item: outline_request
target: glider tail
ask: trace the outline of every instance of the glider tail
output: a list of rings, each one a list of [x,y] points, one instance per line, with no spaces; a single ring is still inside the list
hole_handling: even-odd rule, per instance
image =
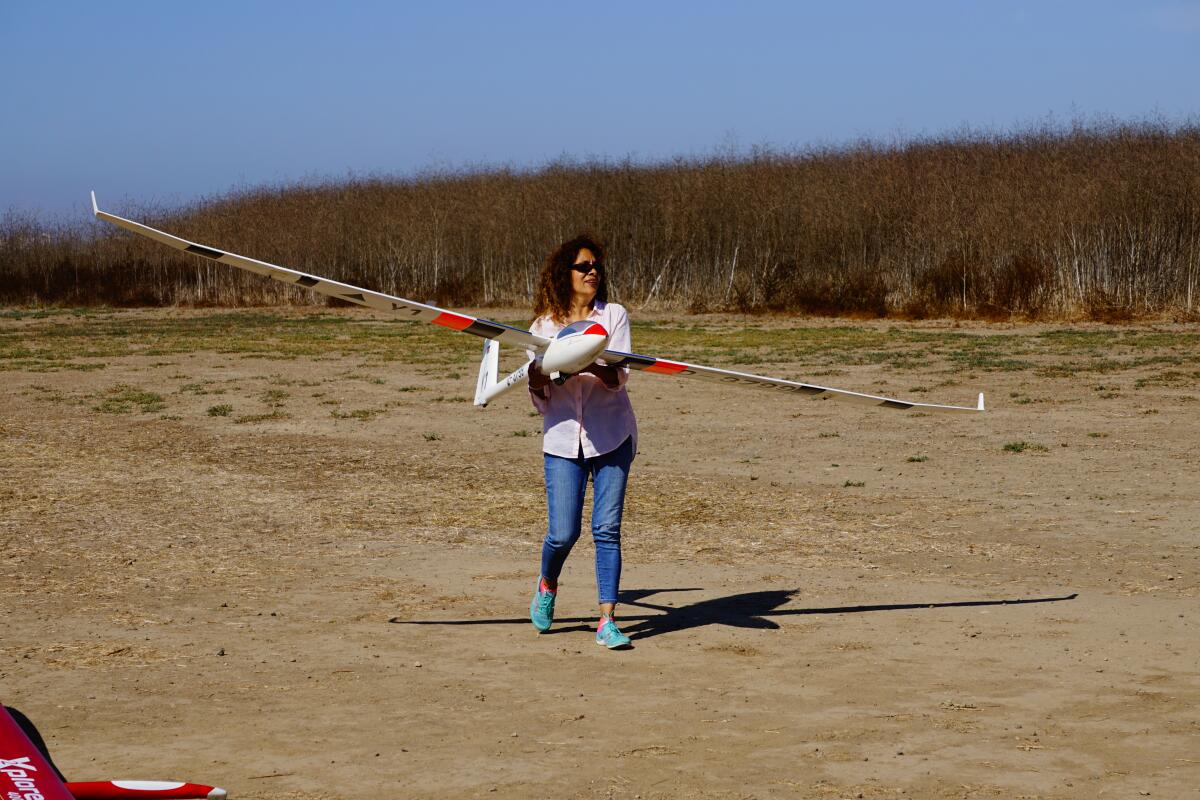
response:
[[[486,339],[483,343],[483,350],[474,401],[474,405],[485,408],[489,401],[488,390],[495,385],[498,374],[498,362],[499,350],[498,343]]]
[[[485,408],[491,401],[524,382],[533,359],[512,373],[502,381],[498,381],[499,357],[499,341],[488,339],[484,343],[474,402],[475,407]]]

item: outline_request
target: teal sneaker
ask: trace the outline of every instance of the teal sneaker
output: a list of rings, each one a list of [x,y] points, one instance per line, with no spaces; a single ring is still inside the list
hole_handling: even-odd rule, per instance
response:
[[[530,606],[530,615],[532,624],[539,633],[549,630],[552,624],[556,594],[551,592],[542,591],[540,579]]]
[[[609,619],[597,630],[596,639],[596,644],[612,649],[626,648],[631,646],[631,639],[619,630],[614,620]]]

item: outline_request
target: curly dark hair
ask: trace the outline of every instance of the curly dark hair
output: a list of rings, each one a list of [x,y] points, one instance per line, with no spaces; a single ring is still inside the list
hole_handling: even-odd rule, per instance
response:
[[[602,244],[590,234],[582,233],[563,243],[547,257],[540,275],[534,306],[534,320],[548,314],[556,322],[564,322],[570,309],[573,294],[571,269],[581,250],[586,249],[591,251],[600,267],[597,271],[599,279],[595,301],[607,302],[607,281],[604,266],[604,249]]]

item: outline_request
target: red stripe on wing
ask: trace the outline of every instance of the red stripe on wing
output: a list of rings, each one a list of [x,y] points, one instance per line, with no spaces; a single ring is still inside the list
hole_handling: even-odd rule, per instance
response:
[[[671,375],[680,373],[686,369],[686,365],[659,359],[653,364],[645,368],[644,371],[654,373]]]
[[[461,331],[470,326],[474,321],[472,318],[448,312],[442,312],[432,320],[432,323],[438,325]]]

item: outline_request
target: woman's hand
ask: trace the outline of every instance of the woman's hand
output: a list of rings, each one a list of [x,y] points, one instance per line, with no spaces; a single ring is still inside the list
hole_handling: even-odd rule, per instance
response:
[[[545,394],[544,389],[551,383],[550,378],[543,373],[540,368],[540,361],[535,361],[530,367],[527,373],[530,390],[538,392],[540,394]]]

